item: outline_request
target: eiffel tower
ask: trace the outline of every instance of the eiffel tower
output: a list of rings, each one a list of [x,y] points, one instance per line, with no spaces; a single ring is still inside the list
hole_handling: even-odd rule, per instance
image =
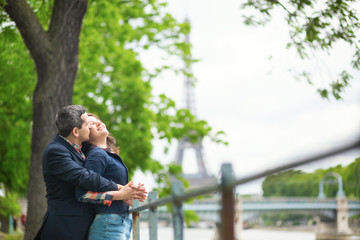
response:
[[[184,152],[193,150],[195,153],[197,168],[198,171],[195,173],[183,173],[184,178],[188,180],[191,188],[199,186],[204,184],[216,182],[216,178],[209,174],[205,164],[203,151],[202,138],[199,138],[198,143],[191,143],[187,137],[183,137],[179,142],[177,148],[175,158],[175,163],[178,165],[183,166]],[[185,108],[189,110],[196,117],[195,97],[194,90],[194,81],[193,77],[186,75],[184,81],[184,100]],[[189,56],[184,56],[185,60],[185,72],[189,74],[193,71],[191,71],[190,61],[186,61]],[[186,43],[190,43],[190,37],[188,33],[186,36]],[[190,22],[186,17],[185,22]]]

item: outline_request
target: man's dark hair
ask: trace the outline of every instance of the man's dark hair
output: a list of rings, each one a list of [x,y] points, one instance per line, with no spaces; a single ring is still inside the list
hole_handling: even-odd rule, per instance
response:
[[[57,128],[58,130],[58,134],[64,137],[68,137],[73,129],[73,128],[78,127],[80,130],[84,121],[81,117],[82,114],[86,113],[86,108],[80,105],[67,105],[69,106],[62,107],[58,112],[56,115],[56,120],[55,118]]]

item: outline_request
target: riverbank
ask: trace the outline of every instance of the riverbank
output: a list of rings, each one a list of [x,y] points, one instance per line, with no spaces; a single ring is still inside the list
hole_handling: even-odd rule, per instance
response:
[[[298,232],[315,232],[316,228],[316,226],[300,226],[282,227],[263,226],[253,226],[249,229],[269,230],[274,231],[279,231]],[[354,236],[360,236],[360,227],[356,228],[351,228],[352,231]]]
[[[240,240],[262,240],[266,239],[283,240],[315,240],[315,234],[312,232],[279,231],[273,230],[249,229],[240,232]],[[213,240],[215,235],[215,229],[201,228],[184,228],[184,239],[189,240],[198,240],[200,239]],[[170,227],[158,227],[157,239],[162,240],[173,239],[173,229]],[[143,224],[140,228],[140,240],[149,240],[149,232],[148,228]]]
[[[310,232],[314,232],[316,228],[316,226],[300,226],[282,227],[264,226],[257,226],[255,225],[248,229],[270,230],[279,231],[297,231]]]

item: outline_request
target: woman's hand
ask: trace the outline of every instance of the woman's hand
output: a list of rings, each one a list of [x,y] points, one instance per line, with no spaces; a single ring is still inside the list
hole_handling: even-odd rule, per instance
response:
[[[129,184],[130,187],[139,191],[142,191],[144,194],[142,199],[139,199],[139,201],[143,202],[145,201],[147,196],[145,195],[149,192],[146,191],[146,186],[145,188],[144,184],[139,183],[137,186],[133,185],[133,181],[129,182]],[[127,200],[122,200],[130,206],[132,206],[132,200],[133,200],[135,199],[131,199]]]
[[[146,199],[147,195],[146,187],[145,189],[144,184],[139,184],[136,186],[133,185],[133,181],[131,181],[126,185],[121,187],[119,191],[114,191],[113,198],[113,200],[122,200],[128,204],[131,205],[131,201],[134,200],[138,200],[142,202],[144,202]]]

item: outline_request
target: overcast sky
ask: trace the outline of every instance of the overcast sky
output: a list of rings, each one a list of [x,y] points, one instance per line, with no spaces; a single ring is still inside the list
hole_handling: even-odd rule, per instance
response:
[[[354,72],[355,78],[351,83],[352,87],[346,90],[343,101],[324,100],[316,93],[317,87],[326,86],[342,69],[350,69],[351,50],[344,45],[337,45],[330,55],[314,53],[309,62],[300,61],[294,50],[285,49],[288,38],[288,27],[282,19],[283,11],[278,11],[272,22],[264,27],[251,27],[243,25],[242,18],[243,11],[240,7],[240,0],[195,0],[191,1],[169,0],[168,9],[179,22],[188,17],[192,28],[190,36],[194,58],[201,60],[192,66],[193,73],[198,80],[195,91],[197,118],[206,120],[214,130],[225,130],[229,146],[218,145],[205,139],[203,143],[206,162],[210,173],[217,175],[223,162],[231,162],[237,177],[242,177],[268,169],[316,153],[322,152],[355,139],[360,134],[360,94],[359,73]],[[154,82],[154,94],[165,93],[182,107],[182,97],[183,77],[166,74]],[[327,168],[338,164],[347,165],[360,155],[359,150],[299,168],[305,171],[311,171],[318,168]],[[174,160],[176,145],[175,141],[168,155],[161,155],[161,144],[156,142],[153,156],[165,163]],[[294,74],[304,70],[311,72],[316,86],[312,86],[303,81],[296,81]],[[261,180],[240,188],[241,193],[261,193]],[[190,153],[184,161],[184,172],[192,172],[194,168],[193,159]],[[152,54],[142,54],[141,57],[150,68],[156,57]]]

